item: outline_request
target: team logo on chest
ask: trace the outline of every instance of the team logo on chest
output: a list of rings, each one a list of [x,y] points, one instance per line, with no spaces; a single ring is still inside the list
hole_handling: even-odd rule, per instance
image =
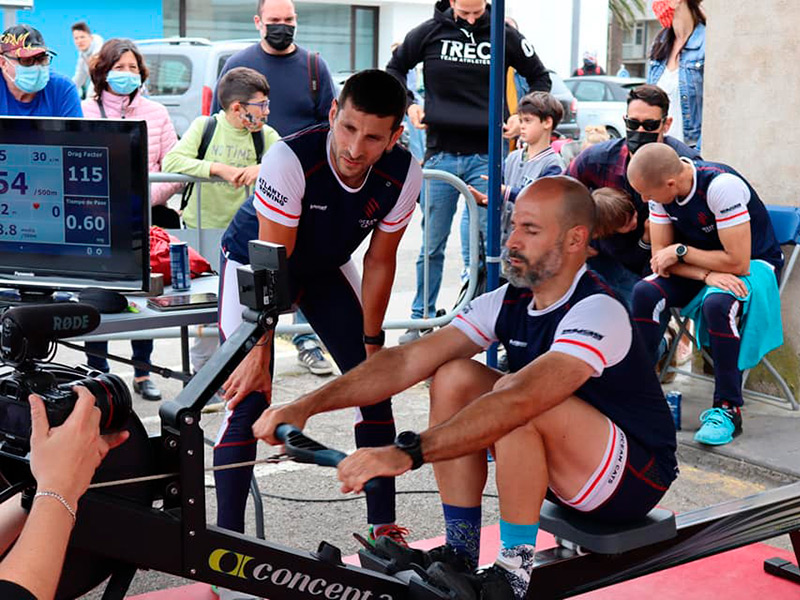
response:
[[[364,214],[366,218],[359,219],[359,225],[363,228],[371,228],[377,223],[378,219],[372,216],[380,209],[380,205],[374,198],[370,198],[364,208]]]
[[[697,220],[701,227],[702,231],[709,233],[714,230],[715,226],[714,222],[709,223],[710,217],[706,213],[701,211],[697,215]]]

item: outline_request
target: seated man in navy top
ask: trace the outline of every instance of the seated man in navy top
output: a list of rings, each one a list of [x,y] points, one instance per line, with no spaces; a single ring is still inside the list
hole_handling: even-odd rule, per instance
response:
[[[367,70],[350,77],[329,112],[329,124],[305,129],[274,144],[264,157],[252,202],[243,203],[222,238],[220,326],[223,337],[231,334],[241,322],[242,307],[238,301],[236,266],[249,263],[248,240],[260,239],[284,245],[289,256],[288,269],[293,298],[344,373],[384,346],[382,325],[394,278],[398,245],[416,207],[422,180],[421,168],[410,153],[396,144],[401,132],[406,103],[404,87],[390,75],[380,70]],[[214,451],[216,465],[253,461],[257,449],[251,426],[268,405],[271,394],[272,343],[270,339],[255,347],[223,386],[228,406]],[[245,507],[252,467],[216,472],[219,526],[243,532]],[[389,396],[358,412],[355,427],[356,445],[362,447],[389,444],[396,435]],[[402,529],[395,526],[394,480],[386,479],[366,498],[371,537],[389,535],[402,539]],[[369,237],[369,246],[363,260],[363,282],[350,255]]]
[[[637,152],[627,169],[630,182],[649,203],[653,274],[638,283],[634,289],[633,314],[644,343],[655,365],[661,334],[671,306],[684,307],[707,285],[725,293],[709,293],[702,302],[702,316],[709,335],[715,375],[713,408],[701,414],[701,427],[694,438],[697,442],[713,445],[726,444],[742,431],[742,375],[738,365],[741,338],[736,321],[742,312],[743,305],[740,299],[748,295],[748,289],[740,277],[751,273],[751,261],[759,261],[779,279],[783,263],[783,256],[775,236],[767,210],[753,188],[733,169],[723,164],[680,158],[673,149],[663,144],[652,144]]]
[[[647,225],[648,209],[638,192],[631,185],[626,175],[627,166],[635,152],[649,143],[662,142],[674,148],[679,155],[700,159],[698,152],[668,134],[673,119],[668,116],[670,101],[668,95],[657,86],[645,84],[632,89],[627,98],[627,111],[625,116],[626,138],[616,138],[588,147],[573,160],[568,169],[568,174],[582,182],[592,191],[604,187],[619,189],[628,193],[637,209],[638,221],[636,229],[626,233],[618,233],[593,243],[599,254],[589,260],[589,267],[600,272],[630,306],[633,287],[640,278],[650,273],[650,238]]]
[[[274,428],[283,421],[301,427],[311,415],[352,405],[366,406],[432,376],[430,428],[422,433],[402,432],[392,446],[358,450],[338,466],[344,491],[360,491],[371,477],[398,475],[430,461],[434,467],[444,509],[447,544],[423,557],[431,577],[447,586],[474,585],[483,593],[500,588],[502,598],[524,598],[533,564],[540,509],[545,496],[573,509],[613,523],[640,518],[654,507],[677,475],[675,430],[662,391],[642,348],[628,311],[606,284],[584,264],[595,217],[595,206],[586,187],[572,178],[561,176],[538,180],[523,190],[515,204],[506,262],[509,283],[470,302],[451,325],[407,345],[384,350],[344,376],[288,405],[266,411],[253,428],[256,436],[274,444]],[[491,448],[496,461],[501,517],[501,549],[495,565],[475,578],[458,572],[478,563],[481,499],[487,476],[486,450]],[[507,376],[470,358],[498,340],[507,348],[510,372]],[[380,539],[375,552],[401,557],[411,552]]]

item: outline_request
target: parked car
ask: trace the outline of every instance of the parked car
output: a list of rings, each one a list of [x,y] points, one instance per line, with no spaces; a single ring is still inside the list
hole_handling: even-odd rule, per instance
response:
[[[583,76],[567,78],[564,82],[574,95],[578,102],[578,124],[582,136],[587,125],[604,125],[611,137],[619,137],[625,135],[625,127],[623,119],[627,109],[626,102],[630,89],[647,82],[643,79],[608,76]]]
[[[218,77],[229,56],[259,41],[254,39],[219,41],[213,42],[203,38],[174,38],[140,40],[136,43],[143,55],[150,72],[147,84],[149,98],[162,104],[167,108],[178,135],[182,135],[197,116],[210,114],[211,102]]]
[[[578,139],[583,131],[579,121],[580,109],[580,104],[565,82],[558,74],[553,71],[549,71],[551,82],[551,94],[557,98],[562,104],[564,111],[564,115],[558,127],[556,128],[555,133],[567,138]]]

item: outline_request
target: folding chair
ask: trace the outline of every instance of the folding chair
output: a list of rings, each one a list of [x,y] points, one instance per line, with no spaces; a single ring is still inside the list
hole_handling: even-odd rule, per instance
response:
[[[781,296],[792,273],[800,253],[800,208],[790,206],[766,205],[777,240],[781,246],[790,245],[794,247],[788,262],[784,267],[779,288],[779,296]],[[677,349],[679,340],[685,335],[698,347],[706,360],[713,365],[711,357],[697,342],[696,338],[687,330],[687,319],[681,315],[680,309],[672,308],[671,313],[679,325],[679,332],[673,340],[664,363],[665,365],[660,374],[660,380],[663,381],[668,372],[674,372],[714,383],[713,378],[686,370],[668,366]],[[795,411],[800,410],[800,406],[786,381],[765,356],[759,361],[773,377],[783,393],[782,397],[744,389],[743,393],[749,397],[774,404]],[[750,369],[743,374],[743,388],[747,381]]]

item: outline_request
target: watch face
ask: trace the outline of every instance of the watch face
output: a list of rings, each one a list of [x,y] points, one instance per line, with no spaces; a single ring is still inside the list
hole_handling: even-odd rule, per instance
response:
[[[412,447],[416,445],[418,441],[418,434],[412,431],[405,431],[398,434],[396,440],[397,444],[401,447]]]
[[[676,255],[680,257],[685,256],[687,252],[687,247],[684,245],[679,245],[676,249]]]

